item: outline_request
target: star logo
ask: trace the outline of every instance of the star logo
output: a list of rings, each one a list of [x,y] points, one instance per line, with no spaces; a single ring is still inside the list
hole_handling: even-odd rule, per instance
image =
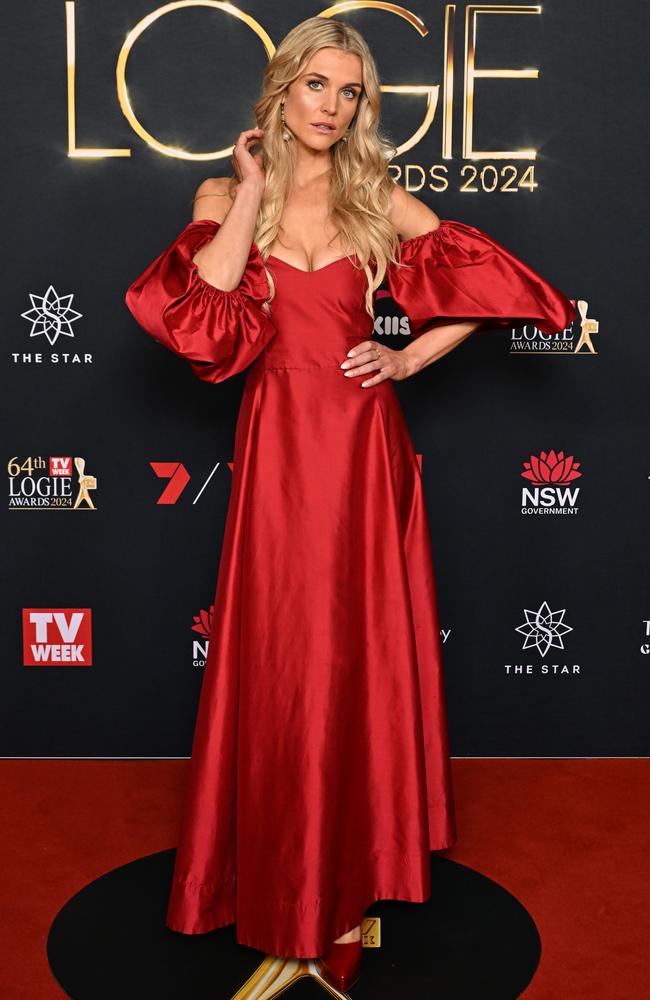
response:
[[[522,648],[526,649],[535,646],[543,658],[550,647],[564,649],[562,636],[574,629],[562,623],[566,608],[553,613],[545,600],[537,611],[525,609],[526,622],[514,629],[526,637]]]
[[[70,325],[83,315],[71,308],[73,293],[63,296],[59,296],[51,284],[43,297],[29,293],[32,305],[31,309],[21,314],[21,317],[26,319],[32,323],[30,337],[45,335],[51,346],[54,346],[59,336],[75,337]]]

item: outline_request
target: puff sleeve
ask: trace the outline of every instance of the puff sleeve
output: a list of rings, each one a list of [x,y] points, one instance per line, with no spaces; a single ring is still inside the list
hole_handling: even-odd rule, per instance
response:
[[[204,381],[217,383],[244,369],[257,357],[277,331],[261,306],[270,294],[262,257],[256,245],[252,244],[247,264],[239,285],[232,291],[221,290],[202,279],[192,258],[199,248],[211,240],[221,225],[214,220],[198,220],[190,223],[129,287],[125,296],[126,305],[140,326],[157,341],[188,361],[195,375]]]
[[[401,242],[401,261],[407,267],[388,265],[387,284],[391,295],[408,317],[412,335],[419,336],[436,318],[485,319],[482,325],[498,327],[519,326],[531,321],[544,333],[555,333],[571,325],[576,315],[575,303],[546,281],[520,259],[480,229],[461,222],[444,219],[437,229]]]

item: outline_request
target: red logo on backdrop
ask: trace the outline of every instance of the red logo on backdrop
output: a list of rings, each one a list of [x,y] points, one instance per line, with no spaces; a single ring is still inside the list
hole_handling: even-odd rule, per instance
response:
[[[158,504],[175,504],[190,481],[190,475],[183,463],[177,462],[153,461],[149,463],[158,478],[170,480],[156,502]],[[221,463],[217,462],[202,485],[197,495],[192,502],[196,503],[211,479],[214,473]],[[225,463],[232,471],[234,462]]]
[[[49,456],[49,473],[50,477],[71,477],[73,474],[71,457],[55,457]]]
[[[209,639],[212,634],[214,605],[210,605],[209,611],[202,609],[199,615],[193,617],[194,624],[191,626],[192,630],[196,631],[201,635]]]
[[[24,608],[23,613],[23,645],[24,665],[65,666],[88,666],[92,664],[91,608]]]
[[[539,457],[531,455],[530,461],[523,461],[525,471],[520,474],[535,485],[567,483],[583,475],[578,469],[580,463],[574,461],[573,456],[565,457],[563,451],[556,452],[552,450],[548,453],[541,451]]]

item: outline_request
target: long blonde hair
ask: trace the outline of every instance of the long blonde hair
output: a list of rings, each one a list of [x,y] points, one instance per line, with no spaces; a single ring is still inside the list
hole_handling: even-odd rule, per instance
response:
[[[297,25],[283,39],[264,71],[261,96],[254,106],[257,127],[266,130],[261,144],[266,183],[259,209],[254,240],[265,262],[280,230],[280,221],[291,184],[293,173],[292,140],[283,140],[280,105],[286,89],[304,70],[311,57],[321,48],[329,47],[358,55],[362,63],[362,89],[355,115],[349,127],[347,141],[339,140],[332,149],[332,171],[329,199],[329,216],[338,229],[351,255],[355,253],[369,280],[365,300],[366,310],[374,319],[373,294],[383,279],[389,262],[398,263],[400,245],[396,228],[387,218],[394,184],[388,171],[389,163],[397,149],[379,130],[381,99],[380,83],[376,65],[366,42],[357,30],[344,22],[312,16]],[[276,287],[267,267],[266,271],[271,292],[269,302],[274,296]],[[231,180],[231,192],[238,179],[234,176]]]

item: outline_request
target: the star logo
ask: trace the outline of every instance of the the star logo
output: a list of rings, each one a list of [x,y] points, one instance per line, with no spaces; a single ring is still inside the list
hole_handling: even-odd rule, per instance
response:
[[[44,334],[53,347],[60,335],[74,337],[70,324],[83,315],[71,308],[73,293],[63,296],[59,296],[51,284],[43,297],[29,293],[32,306],[30,310],[21,314],[22,318],[28,319],[32,323],[31,338]]]
[[[562,622],[566,609],[552,612],[546,600],[536,612],[525,608],[526,622],[514,629],[526,637],[522,648],[526,649],[535,646],[543,658],[550,647],[564,649],[562,636],[573,629]]]

